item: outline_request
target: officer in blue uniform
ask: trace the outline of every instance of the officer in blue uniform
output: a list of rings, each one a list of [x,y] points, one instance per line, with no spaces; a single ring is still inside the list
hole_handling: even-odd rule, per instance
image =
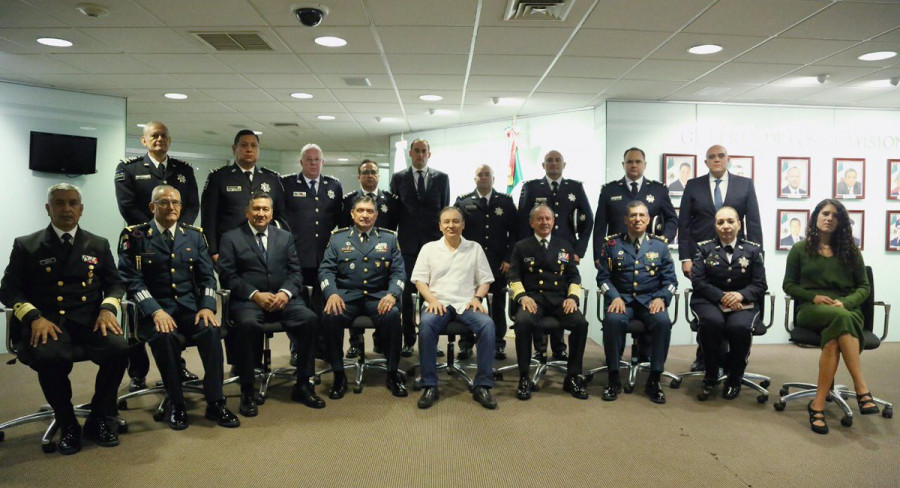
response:
[[[677,283],[673,262],[665,238],[646,233],[649,217],[646,205],[639,201],[633,201],[626,206],[627,233],[608,236],[601,251],[597,281],[599,288],[606,298],[606,313],[603,323],[603,339],[610,380],[602,395],[603,400],[614,401],[622,388],[618,370],[628,323],[632,318],[644,322],[651,337],[650,363],[651,371],[645,387],[646,393],[654,403],[665,403],[665,396],[660,387],[660,381],[668,351],[672,324],[666,309],[676,291]]]
[[[458,196],[454,204],[463,214],[466,224],[462,236],[481,245],[489,262],[494,278],[489,290],[493,295],[492,316],[495,326],[496,346],[495,359],[501,360],[506,359],[505,348],[506,344],[505,337],[507,329],[505,289],[507,283],[505,275],[510,267],[510,255],[513,245],[518,241],[518,229],[516,209],[511,196],[494,191],[493,187],[495,179],[492,168],[484,163],[476,168],[475,179],[476,191]],[[474,335],[468,334],[460,338],[459,359],[466,359],[471,356],[474,343]]]
[[[141,139],[142,144],[149,151],[143,156],[122,159],[115,169],[114,183],[119,211],[128,226],[141,224],[153,220],[153,213],[148,209],[152,191],[157,185],[168,184],[177,189],[183,197],[183,208],[180,221],[191,225],[199,215],[200,203],[194,169],[187,163],[167,156],[171,141],[167,127],[160,122],[152,121],[145,125]],[[130,378],[129,391],[135,391],[146,388],[145,378],[149,370],[150,365],[144,344],[139,343],[132,346],[129,355],[128,373]],[[182,363],[182,380],[197,380],[197,376],[189,372]]]
[[[593,213],[583,187],[582,182],[563,178],[562,174],[566,164],[562,155],[558,151],[552,150],[545,155],[542,165],[545,171],[545,177],[525,182],[520,193],[518,212],[519,218],[519,235],[527,235],[532,232],[529,224],[530,212],[535,205],[543,203],[549,206],[554,212],[555,225],[552,234],[576,245],[574,259],[577,265],[586,252],[593,225]],[[551,336],[551,346],[554,360],[567,360],[566,349],[562,331],[555,331]]]
[[[705,400],[718,382],[720,366],[724,366],[727,376],[723,390],[723,399],[734,399],[740,394],[741,382],[750,352],[753,322],[759,315],[759,306],[764,297],[767,286],[761,245],[737,237],[742,225],[735,208],[724,206],[716,212],[716,239],[698,242],[698,251],[693,260],[691,280],[694,291],[690,305],[699,322],[698,340],[703,351],[706,374],[703,381],[703,394],[699,397]],[[721,364],[723,344],[727,346],[726,364]]]
[[[149,343],[171,404],[168,420],[169,426],[176,431],[188,428],[188,420],[178,364],[182,346],[189,338],[198,348],[204,367],[203,385],[207,402],[206,417],[225,427],[238,427],[241,421],[227,409],[223,389],[223,363],[220,327],[215,317],[216,305],[216,283],[206,241],[201,229],[178,222],[181,207],[180,194],[172,186],[162,185],[154,189],[151,208],[155,216],[153,221],[136,226],[127,227],[121,232],[119,248],[119,268],[129,296],[137,305],[139,313],[139,337]]]
[[[369,197],[361,197],[354,202],[352,209],[354,226],[334,231],[319,270],[319,280],[322,291],[327,300],[323,316],[323,326],[329,339],[329,360],[334,371],[334,381],[328,397],[335,399],[342,398],[348,387],[342,357],[344,330],[360,315],[368,315],[380,331],[383,342],[386,346],[387,368],[387,386],[394,396],[403,397],[408,395],[402,376],[398,371],[402,341],[401,319],[398,304],[406,279],[404,265],[395,232],[374,227],[378,212],[373,199]]]

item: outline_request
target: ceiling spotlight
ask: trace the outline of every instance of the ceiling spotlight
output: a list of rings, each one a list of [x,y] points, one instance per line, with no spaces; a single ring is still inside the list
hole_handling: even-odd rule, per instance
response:
[[[263,134],[263,132],[261,131],[255,131],[254,129],[253,133],[258,136]]]
[[[97,4],[91,3],[81,3],[76,6],[76,10],[82,14],[88,17],[95,18],[103,17],[109,14],[109,10],[107,8]]]
[[[858,57],[859,60],[866,61],[878,61],[888,59],[897,56],[897,52],[893,51],[879,51],[877,52],[872,52],[864,54]]]
[[[349,161],[349,158],[337,158],[337,161],[341,162],[345,162]]]
[[[300,92],[294,92],[296,93],[291,93],[290,96],[297,99],[309,99],[313,98],[313,95],[308,93]]]
[[[314,42],[319,45],[327,47],[342,47],[347,45],[347,41],[343,39],[338,37],[328,36],[323,36],[321,37],[317,37]]]
[[[830,75],[826,74],[821,74],[816,77],[817,82],[824,85],[826,82],[830,77]]]
[[[717,53],[723,50],[723,47],[718,45],[712,44],[707,44],[703,45],[694,46],[688,49],[688,52],[692,54],[702,55],[709,54]]]
[[[145,128],[146,126],[146,124],[142,123],[136,124],[136,126],[140,128]]]
[[[318,115],[316,118],[319,120],[335,120],[335,116],[331,115]]]
[[[188,96],[184,94],[178,93],[166,93],[165,92],[164,97],[175,100],[183,100],[188,98]]]
[[[894,77],[890,79],[889,82],[891,85],[896,86],[900,85],[900,77]]]
[[[67,40],[56,38],[48,38],[39,38],[35,41],[40,44],[55,47],[69,47],[73,46],[73,43]]]
[[[420,100],[425,101],[431,102],[440,101],[444,98],[443,97],[439,95],[427,94],[426,95],[422,95],[418,97]]]

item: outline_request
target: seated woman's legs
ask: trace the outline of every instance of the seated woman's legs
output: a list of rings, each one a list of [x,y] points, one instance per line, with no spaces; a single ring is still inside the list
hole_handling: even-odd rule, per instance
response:
[[[866,393],[870,393],[870,390],[862,375],[860,358],[859,343],[858,339],[850,334],[843,334],[838,339],[838,344],[841,355],[854,383],[854,389],[858,396]],[[874,401],[869,400],[860,405],[861,409],[867,409],[878,406]]]

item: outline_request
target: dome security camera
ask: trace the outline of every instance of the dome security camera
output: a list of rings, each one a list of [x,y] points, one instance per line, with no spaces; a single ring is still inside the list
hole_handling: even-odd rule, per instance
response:
[[[293,8],[293,11],[299,22],[306,27],[314,27],[318,26],[329,12],[328,8],[323,5],[315,4],[310,4]]]

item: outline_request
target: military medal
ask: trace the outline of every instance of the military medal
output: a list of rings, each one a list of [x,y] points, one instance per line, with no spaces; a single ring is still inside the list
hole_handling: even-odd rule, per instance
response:
[[[351,263],[350,265],[350,269],[353,270],[355,269],[356,265],[355,263]]]
[[[179,174],[177,177],[177,180],[181,183],[186,183],[186,178],[183,174]]]
[[[335,194],[333,190],[328,190],[327,194],[329,198],[333,199],[335,198]]]
[[[646,197],[646,201],[649,203],[653,203],[655,201],[655,197],[652,195],[647,195]]]
[[[573,193],[569,193],[568,195],[568,199],[573,202],[576,201],[576,198],[574,194]]]
[[[271,189],[270,185],[266,182],[262,182],[264,183],[261,183],[260,187],[263,191],[268,193]]]
[[[503,214],[503,209],[498,207],[498,208],[495,209],[495,214],[498,216],[502,216]]]
[[[386,204],[382,204],[380,207],[380,209],[382,213],[386,213],[388,212],[388,208]]]

